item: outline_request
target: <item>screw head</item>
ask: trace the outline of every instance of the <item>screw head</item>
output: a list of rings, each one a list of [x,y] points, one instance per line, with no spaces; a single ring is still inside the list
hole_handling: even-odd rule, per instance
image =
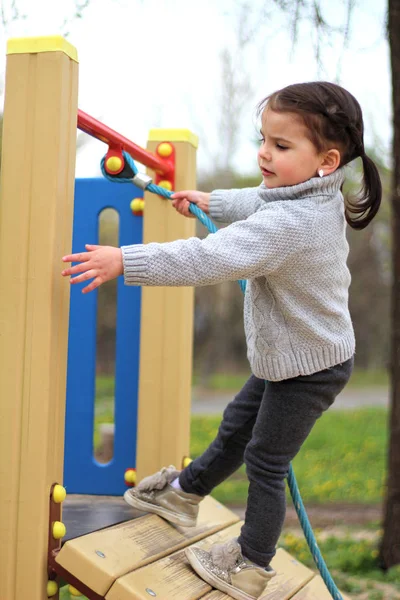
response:
[[[156,597],[157,594],[151,589],[150,588],[146,588],[145,590],[150,596],[155,597]]]
[[[104,558],[106,557],[104,553],[98,550],[95,551],[95,552],[99,557]]]

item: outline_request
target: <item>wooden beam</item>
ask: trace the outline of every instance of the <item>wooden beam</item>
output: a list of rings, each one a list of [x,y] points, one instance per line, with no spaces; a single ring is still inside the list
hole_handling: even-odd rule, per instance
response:
[[[0,443],[1,470],[0,485],[0,598],[10,600],[24,599],[41,600],[46,597],[48,517],[50,488],[53,482],[62,482],[69,298],[69,283],[61,277],[61,258],[71,247],[76,144],[78,66],[75,48],[58,36],[50,38],[11,39],[8,45],[3,133],[0,214],[0,368],[1,394]]]
[[[138,481],[165,466],[173,464],[180,470],[184,457],[189,455],[192,366],[194,291],[192,287],[143,287],[142,294],[140,363],[137,453],[136,467]],[[180,216],[170,205],[170,201],[148,192],[145,195],[144,224],[144,243],[155,241],[162,242],[191,237],[195,234],[195,220]],[[147,148],[155,153],[160,142],[170,142],[174,146],[176,158],[175,190],[196,189],[196,152],[197,138],[187,130],[152,130]]]

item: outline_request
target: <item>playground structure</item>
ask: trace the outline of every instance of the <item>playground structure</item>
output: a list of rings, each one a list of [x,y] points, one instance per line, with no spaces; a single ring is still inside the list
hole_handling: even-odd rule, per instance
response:
[[[121,148],[135,154],[135,149],[126,145],[126,138],[110,139],[110,131],[99,132],[77,107],[78,69],[76,50],[61,37],[10,40],[8,48],[3,136],[0,236],[1,304],[1,354],[2,410],[0,424],[1,479],[0,484],[0,598],[6,600],[41,600],[58,597],[56,578],[62,577],[92,600],[129,600],[156,597],[183,599],[226,600],[228,596],[214,591],[187,566],[181,549],[199,539],[205,545],[237,535],[240,525],[236,515],[209,497],[202,503],[198,525],[190,530],[171,525],[155,515],[140,516],[130,521],[60,544],[65,532],[60,511],[64,496],[62,485],[69,302],[69,283],[61,278],[61,256],[71,248],[77,122],[110,144],[108,157],[114,174],[124,165],[117,162]],[[138,480],[167,464],[181,465],[189,450],[189,439],[193,290],[189,288],[143,288],[140,323],[140,354],[136,464]],[[147,148],[155,158],[150,169],[164,186],[179,189],[195,187],[195,146],[192,134],[171,130],[153,130]],[[278,573],[264,599],[326,600],[329,596],[321,578],[279,549],[273,564]],[[145,193],[144,241],[166,241],[193,235],[194,223],[177,215],[163,198]],[[173,148],[173,162],[163,159],[160,142]],[[146,152],[141,159],[145,165],[148,157]]]

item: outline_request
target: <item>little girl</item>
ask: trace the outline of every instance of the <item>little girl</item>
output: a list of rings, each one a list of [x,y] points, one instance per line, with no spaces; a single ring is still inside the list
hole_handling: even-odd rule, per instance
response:
[[[345,234],[346,222],[355,229],[365,228],[378,211],[381,200],[381,185],[377,168],[364,149],[362,111],[356,99],[342,87],[325,81],[291,85],[270,95],[260,103],[261,139],[258,160],[263,182],[256,188],[214,191],[210,194],[196,191],[182,191],[174,194],[173,206],[184,216],[189,217],[189,202],[193,203],[217,220],[230,225],[203,239],[193,238],[166,243],[139,244],[120,248],[87,245],[87,252],[66,256],[63,261],[80,263],[63,271],[64,276],[76,275],[71,284],[93,279],[83,292],[89,292],[108,280],[123,274],[127,285],[178,286],[198,286],[239,279],[248,279],[244,303],[244,318],[248,357],[252,372],[251,377],[226,409],[216,438],[205,452],[180,473],[171,466],[143,480],[137,487],[124,493],[126,501],[134,507],[158,514],[176,524],[195,526],[199,502],[245,462],[249,481],[248,499],[245,520],[239,538],[213,546],[209,553],[195,546],[186,551],[189,562],[202,579],[238,600],[253,600],[261,596],[274,572],[270,565],[285,517],[285,480],[290,465],[318,418],[329,408],[348,381],[352,371],[355,340],[348,308],[349,271],[346,265],[349,249]],[[358,197],[344,200],[341,191],[345,175],[344,166],[359,156],[362,160],[364,175],[362,189]]]

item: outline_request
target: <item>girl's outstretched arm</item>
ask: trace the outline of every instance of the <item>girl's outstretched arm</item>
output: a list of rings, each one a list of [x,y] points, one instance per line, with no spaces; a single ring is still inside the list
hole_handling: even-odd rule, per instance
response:
[[[62,271],[62,276],[76,276],[71,278],[70,283],[73,284],[80,283],[92,279],[94,280],[81,291],[87,293],[95,289],[105,282],[115,278],[123,274],[123,265],[121,249],[116,247],[95,245],[85,245],[87,252],[83,252],[64,256],[61,260],[68,263],[76,262],[80,264],[69,267]]]

